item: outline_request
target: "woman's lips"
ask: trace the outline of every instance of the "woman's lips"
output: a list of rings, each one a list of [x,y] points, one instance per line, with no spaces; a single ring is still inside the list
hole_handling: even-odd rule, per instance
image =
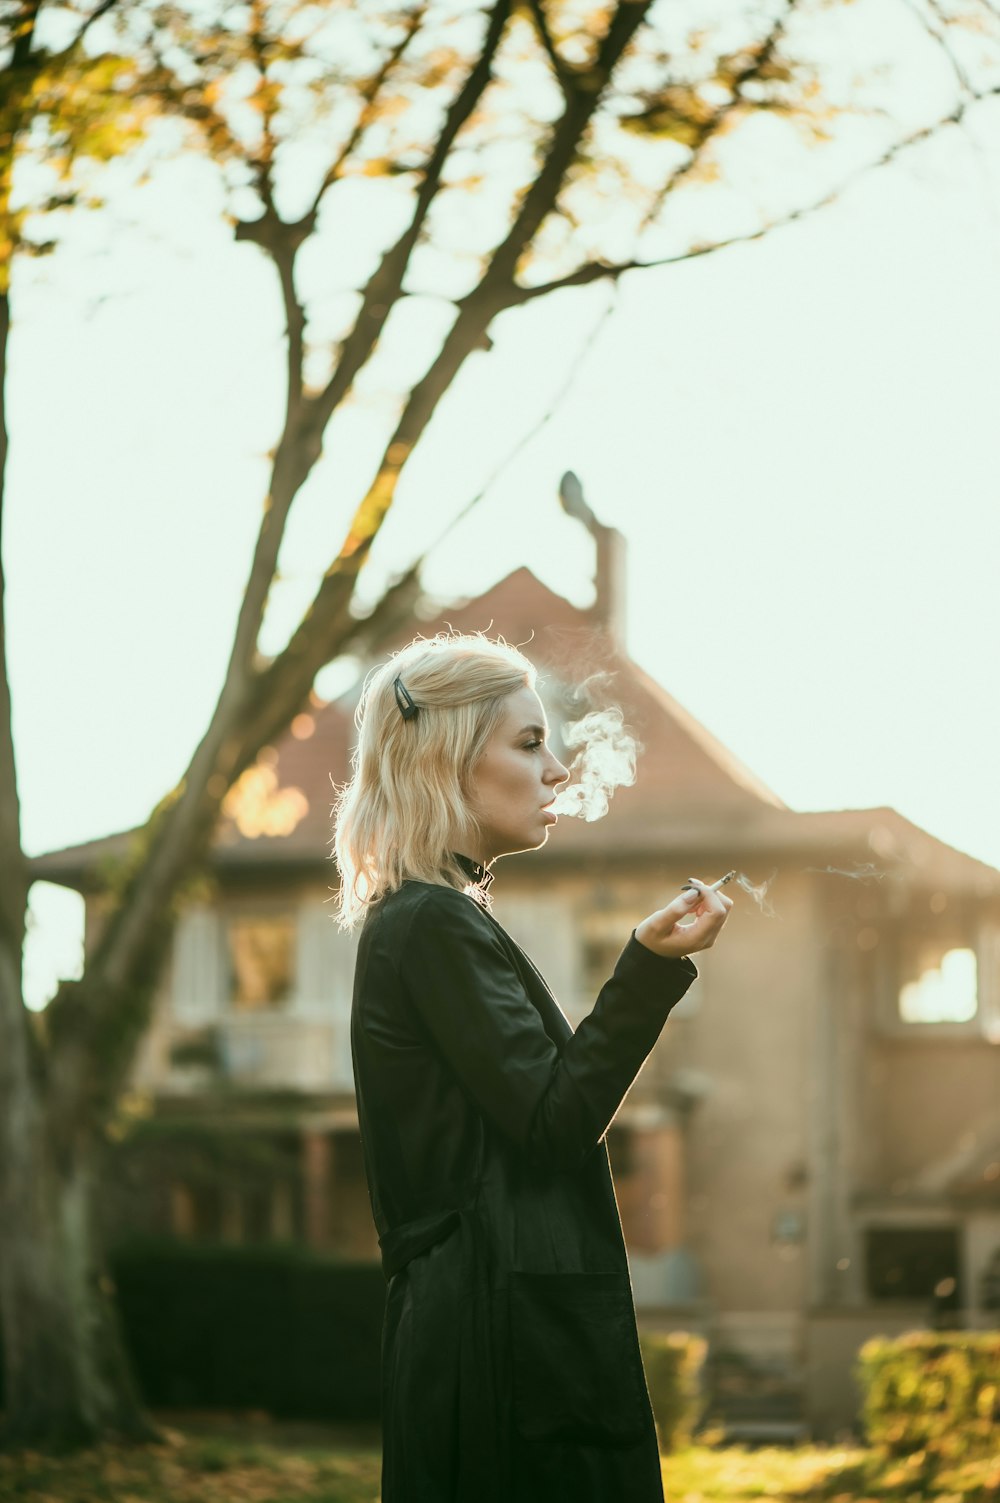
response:
[[[541,811],[546,820],[554,824],[558,821],[558,816],[553,812],[551,808],[543,807]]]

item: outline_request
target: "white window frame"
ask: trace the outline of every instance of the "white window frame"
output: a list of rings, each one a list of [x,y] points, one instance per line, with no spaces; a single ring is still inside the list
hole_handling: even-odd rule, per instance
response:
[[[205,1027],[220,1020],[226,1010],[225,991],[225,943],[219,911],[214,905],[190,904],[180,912],[174,934],[170,989],[170,1011],[173,1022],[187,1028]]]
[[[1000,1045],[1000,919],[982,919],[968,930],[955,934],[945,949],[970,948],[975,953],[977,970],[977,1009],[972,1018],[962,1021],[906,1021],[900,1014],[899,1006],[902,983],[901,951],[905,932],[901,924],[884,930],[885,940],[875,953],[877,972],[876,1022],[880,1033],[898,1039],[941,1041],[953,1040],[966,1042],[978,1039]]]

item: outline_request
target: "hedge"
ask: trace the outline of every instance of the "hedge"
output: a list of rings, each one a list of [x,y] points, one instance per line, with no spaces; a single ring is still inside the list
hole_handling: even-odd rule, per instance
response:
[[[155,1408],[259,1409],[277,1417],[374,1422],[380,1418],[380,1342],[386,1289],[379,1264],[346,1264],[295,1246],[243,1246],[156,1241],[121,1247],[110,1260],[126,1342],[145,1401]],[[640,1341],[652,1408],[664,1453],[687,1445],[701,1412],[701,1375],[707,1343],[695,1334],[644,1332]]]
[[[863,1393],[862,1415],[869,1443],[887,1458],[920,1458],[928,1474],[975,1458],[1000,1455],[1000,1332],[936,1332],[918,1331],[894,1339],[874,1338],[860,1349],[856,1375]]]
[[[662,1453],[669,1453],[689,1445],[703,1408],[701,1376],[708,1345],[702,1337],[684,1332],[642,1332],[640,1336],[640,1344],[651,1403]]]
[[[379,1419],[380,1339],[386,1286],[379,1265],[340,1263],[296,1247],[238,1247],[159,1242],[120,1250],[111,1261],[127,1342],[146,1401],[154,1407],[254,1408],[282,1417],[367,1421]]]

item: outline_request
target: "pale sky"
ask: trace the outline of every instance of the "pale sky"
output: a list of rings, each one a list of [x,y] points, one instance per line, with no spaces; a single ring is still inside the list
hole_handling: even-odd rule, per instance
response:
[[[611,296],[606,286],[566,292],[501,317],[493,351],[470,362],[412,464],[363,582],[369,597],[457,512],[562,391],[557,411],[430,563],[425,581],[439,595],[478,593],[521,564],[580,605],[590,598],[591,542],[555,499],[560,473],[574,468],[596,513],[629,538],[629,647],[635,659],[796,810],[890,805],[942,839],[1000,868],[1000,499],[997,472],[1000,323],[1000,104],[993,102],[935,142],[859,179],[835,204],[747,246],[623,278],[612,311],[587,343]],[[25,849],[32,854],[138,824],[182,772],[216,698],[255,533],[281,398],[281,317],[272,275],[253,247],[235,246],[217,218],[218,196],[206,169],[177,164],[135,202],[135,225],[82,232],[73,250],[31,269],[17,295],[9,394],[12,447],[7,535],[8,626]],[[290,526],[264,648],[278,647],[340,541],[389,411],[373,379],[337,425]],[[36,887],[28,992],[38,1006],[80,948],[72,902]],[[403,322],[385,356],[397,376],[409,347]]]

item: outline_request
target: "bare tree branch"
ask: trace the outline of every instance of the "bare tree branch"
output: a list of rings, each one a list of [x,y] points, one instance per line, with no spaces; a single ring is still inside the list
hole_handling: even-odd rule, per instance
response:
[[[285,434],[295,428],[301,417],[303,401],[306,313],[295,287],[295,257],[310,231],[304,224],[289,224],[280,218],[275,204],[272,176],[274,142],[270,140],[258,160],[252,164],[254,185],[264,207],[264,214],[254,221],[238,221],[234,231],[235,240],[256,243],[273,261],[278,275],[285,318],[286,348],[286,415],[283,430]],[[267,507],[262,532],[273,529],[277,520]],[[269,121],[264,121],[265,136],[269,136]],[[252,654],[256,633],[249,648]]]
[[[116,882],[117,906],[89,958],[82,982],[63,985],[46,1018],[50,1047],[42,1051],[20,997],[19,966],[28,870],[21,851],[3,624],[3,572],[0,564],[0,870],[21,885],[11,907],[0,891],[0,1093],[15,1080],[20,1096],[5,1122],[42,1123],[43,1133],[21,1135],[69,1161],[68,1147],[92,1135],[129,1075],[137,1041],[148,1024],[156,983],[170,940],[182,882],[209,855],[222,797],[267,741],[279,735],[308,699],[317,671],[334,657],[362,645],[368,650],[409,623],[420,586],[420,567],[439,538],[386,591],[370,616],[360,620],[351,610],[357,579],[394,500],[401,474],[468,357],[488,345],[490,323],[503,310],[565,287],[606,279],[613,287],[625,271],[685,260],[759,237],[834,200],[846,186],[754,232],[649,263],[638,260],[642,230],[656,210],[649,207],[630,261],[588,261],[568,275],[530,289],[517,282],[518,266],[535,245],[548,215],[566,213],[559,203],[589,143],[596,110],[612,82],[616,66],[647,16],[650,0],[617,0],[591,66],[566,64],[550,29],[545,0],[526,0],[541,44],[561,86],[565,107],[539,143],[542,163],[510,210],[509,226],[471,293],[455,302],[455,320],[423,378],[414,385],[346,537],[286,649],[266,668],[257,659],[260,630],[290,508],[318,458],[325,428],[377,346],[386,318],[406,294],[402,285],[444,180],[453,147],[488,92],[514,0],[494,0],[483,7],[484,42],[444,113],[443,126],[415,177],[410,222],[361,291],[361,307],[331,378],[317,398],[304,389],[306,311],[295,285],[296,254],[313,230],[323,195],[337,181],[375,119],[387,85],[424,17],[423,1],[372,77],[356,86],[362,105],[346,141],[327,170],[307,215],[292,224],[277,214],[273,169],[280,142],[276,122],[280,84],[274,58],[295,54],[295,46],[265,33],[265,0],[252,0],[251,46],[259,73],[262,142],[249,161],[264,210],[259,219],[237,225],[236,238],[255,241],[275,262],[284,302],[288,383],[285,417],[224,684],[210,722],[181,783],[153,814]],[[795,0],[785,10],[734,77],[735,59],[723,57],[727,102],[717,108],[680,108],[680,125],[694,129],[694,148],[655,199],[657,205],[692,173],[731,112],[754,108],[746,87],[752,79],[787,78],[784,62],[769,68]],[[186,91],[176,87],[170,106],[207,126],[211,148],[247,158],[210,99],[190,104]],[[501,472],[551,417],[579,369],[579,358],[551,407],[447,527],[450,531],[480,500]],[[893,145],[874,167],[953,120],[958,124],[971,100],[959,112]],[[17,44],[28,56],[39,0],[26,0]],[[31,1205],[32,1158],[22,1155],[21,1205]],[[209,50],[208,67],[219,71],[242,48]],[[103,0],[76,37],[110,8],[115,0]],[[6,441],[0,392],[0,482]],[[586,341],[589,349],[610,312],[609,307]],[[45,1095],[30,1088],[44,1070]],[[5,1312],[18,1308],[16,1296],[6,1295]],[[165,67],[164,99],[175,81]],[[0,362],[8,327],[0,323]],[[22,1104],[37,1108],[30,1120]]]
[[[748,49],[748,61],[732,78],[731,97],[706,116],[696,127],[697,133],[689,158],[671,174],[652,204],[647,218],[651,220],[656,216],[668,198],[682,182],[698,170],[705,150],[716,137],[729,117],[745,107],[744,91],[747,84],[760,76],[762,71],[771,61],[786,30],[789,19],[800,0],[788,0],[785,9],[775,17],[767,33]]]
[[[234,232],[237,240],[257,243],[273,260],[279,275],[286,321],[287,416],[286,427],[299,421],[303,411],[305,335],[306,319],[305,310],[295,290],[294,264],[298,249],[314,231],[320,203],[326,191],[339,177],[345,164],[375,117],[382,88],[395,70],[419,29],[427,9],[421,7],[411,15],[402,39],[389,52],[380,68],[362,91],[362,106],[357,120],[345,143],[327,172],[309,210],[297,221],[291,223],[281,220],[275,205],[272,179],[273,141],[255,167],[255,185],[264,207],[264,214],[257,221],[239,221]],[[258,51],[259,66],[264,70],[266,62]]]
[[[543,0],[528,0],[528,7],[538,35],[544,49],[551,63],[554,74],[566,99],[571,96],[576,87],[573,69],[563,60],[555,46],[544,10]]]
[[[971,96],[975,91],[964,65],[959,60],[942,25],[935,25],[914,0],[903,0],[922,29],[945,58],[953,73],[960,89]],[[942,21],[939,7],[929,0],[929,7],[938,21]]]
[[[26,0],[22,5],[23,19],[17,25],[10,67],[11,71],[33,66],[38,69],[44,66],[49,68],[67,63],[80,45],[92,26],[112,10],[120,0],[103,0],[92,14],[85,18],[73,40],[58,52],[48,53],[44,51],[31,52],[37,18],[44,0]]]
[[[246,679],[197,752],[179,801],[191,800],[186,821],[175,807],[168,822],[170,838],[144,862],[142,879],[106,932],[106,942],[92,959],[91,972],[107,985],[109,1015],[114,1009],[109,997],[125,985],[141,950],[140,942],[150,906],[167,891],[181,851],[188,849],[192,830],[207,828],[211,799],[206,806],[205,787],[211,771],[223,788],[261,741],[262,728],[285,724],[304,702],[316,673],[359,629],[349,609],[355,581],[393,499],[400,474],[441,399],[469,354],[480,346],[493,316],[504,308],[560,287],[620,276],[624,271],[693,257],[761,236],[777,225],[659,262],[590,263],[564,278],[538,289],[519,289],[513,278],[515,263],[551,208],[615,65],[646,15],[646,5],[631,4],[618,8],[600,49],[591,89],[580,89],[554,127],[543,167],[526,194],[506,239],[495,253],[477,289],[459,303],[458,316],[429,372],[413,389],[369,491],[356,512],[342,550],[325,577],[310,608],[285,650],[267,669]],[[445,124],[449,141],[488,82],[489,69],[469,78]],[[438,150],[430,165],[421,203],[425,206],[436,190],[444,158]],[[397,256],[392,266],[396,296],[405,264]],[[812,205],[775,223],[787,223],[821,205]],[[756,56],[755,67],[776,39],[777,30]],[[493,49],[502,29],[494,10]],[[427,207],[418,206],[409,235]],[[887,161],[904,143],[897,143],[882,159]],[[266,569],[253,573],[262,588]],[[909,145],[930,131],[916,132]],[[379,271],[385,275],[391,251]],[[366,292],[370,299],[378,272]]]
[[[156,30],[145,40],[145,46],[157,69],[150,72],[146,87],[159,91],[166,108],[171,108],[184,119],[198,125],[213,144],[220,159],[239,155],[240,147],[223,114],[208,100],[204,79],[200,79],[199,88],[182,90],[185,97],[181,103],[172,100],[171,95],[176,83],[175,74],[161,46]]]
[[[258,189],[266,205],[264,218],[249,224],[237,224],[234,238],[254,242],[264,248],[273,261],[278,275],[285,318],[286,348],[286,431],[297,423],[302,413],[304,393],[304,369],[306,314],[304,306],[297,293],[295,281],[295,259],[304,237],[298,234],[296,228],[283,223],[274,211],[273,198],[268,175],[263,169]]]
[[[327,640],[325,653],[316,651],[316,639],[310,659],[284,651],[260,681],[267,683],[254,694],[253,719],[244,724],[245,738],[231,765],[233,781],[253,762],[261,745],[279,735],[306,701],[317,670],[329,658],[352,651],[373,651],[407,625],[421,592],[420,572],[430,552],[478,503],[518,452],[549,422],[577,375],[583,362],[577,357],[549,409],[507,454],[485,484],[441,534],[384,593],[373,612],[361,619],[344,610],[334,623],[338,635]],[[90,1111],[98,1113],[104,1100],[113,1100],[123,1083],[134,1045],[143,1030],[150,995],[137,987],[127,1007],[120,989],[111,997],[104,980],[97,984],[92,978],[102,973],[98,953],[89,960],[86,1000],[77,988],[50,1003],[50,1029],[60,1046],[56,1050],[56,1089],[52,1092],[67,1120],[81,1109],[80,1090],[90,1091]],[[169,933],[167,923],[146,933],[146,946],[134,958],[134,970],[154,973]],[[218,798],[202,802],[202,837],[207,846],[217,817]],[[99,1046],[102,1057],[102,1073],[81,1071],[78,1056]],[[613,309],[609,305],[586,338],[582,354],[591,348]],[[451,380],[446,366],[437,371],[442,388]],[[459,346],[452,359],[461,359]]]
[[[426,15],[426,5],[422,5],[412,13],[409,23],[400,40],[387,54],[380,68],[361,92],[361,108],[356,122],[346,141],[325,175],[304,220],[308,223],[309,232],[314,228],[321,201],[327,191],[340,177],[345,166],[377,114],[379,99],[386,84],[395,72],[411,43],[418,33]]]
[[[32,60],[32,48],[38,15],[41,8],[42,0],[23,0],[14,22],[12,54],[9,72],[19,72],[29,66]]]
[[[337,366],[326,388],[312,403],[312,426],[322,432],[376,345],[387,315],[399,294],[414,249],[441,184],[442,174],[455,139],[478,105],[491,80],[496,53],[509,18],[511,0],[494,0],[481,51],[463,86],[452,103],[423,171],[411,221],[398,241],[386,253],[365,288],[355,325],[344,343]]]
[[[478,286],[460,302],[458,315],[428,371],[413,388],[367,493],[356,511],[340,553],[328,571],[310,607],[282,654],[258,679],[245,732],[248,742],[260,743],[261,726],[279,711],[291,717],[303,701],[319,668],[333,656],[353,621],[349,609],[355,581],[395,496],[398,479],[441,400],[470,353],[480,347],[492,318],[508,304],[516,262],[551,208],[617,64],[646,15],[651,0],[619,6],[602,43],[589,88],[579,90],[554,126],[542,170],[530,186],[505,240],[494,252]]]
[[[454,531],[485,497],[514,461],[552,421],[559,411],[579,378],[600,335],[615,310],[617,289],[616,283],[612,283],[610,299],[580,345],[568,367],[565,379],[554,397],[538,419],[523,433],[497,464],[481,487],[422,551],[412,568],[422,567],[450,533]]]
[[[776,230],[809,216],[837,201],[847,189],[869,173],[885,166],[903,152],[929,139],[950,124],[960,124],[971,106],[1000,95],[999,87],[973,95],[961,103],[953,112],[897,141],[878,157],[867,163],[825,195],[811,204],[801,206],[753,231],[691,248],[675,255],[648,260],[633,259],[616,263],[597,261],[586,262],[563,277],[529,287],[516,286],[510,293],[506,306],[517,306],[560,290],[588,285],[603,279],[615,281],[627,272],[670,265],[710,255],[737,245],[753,242]]]
[[[937,0],[926,0],[934,20],[924,13],[915,0],[906,0],[907,5],[921,28],[944,57],[954,76],[960,92],[968,102],[975,102],[976,91],[968,72],[955,51],[948,33],[948,21]],[[972,153],[973,161],[984,191],[984,202],[991,207],[987,210],[996,230],[996,213],[992,205],[992,180],[982,149],[967,127],[967,123],[963,117],[957,123]]]
[[[91,27],[113,9],[119,0],[102,0],[95,11],[85,20],[68,51],[78,47]]]
[[[271,488],[238,621],[226,677],[212,720],[189,765],[175,801],[152,820],[142,865],[138,866],[89,961],[88,1015],[85,1023],[77,1006],[70,1020],[64,1007],[50,1006],[52,1024],[66,1039],[61,1077],[67,1119],[81,1106],[74,1083],[92,1074],[71,1059],[74,1052],[97,1058],[119,1026],[123,996],[135,990],[138,1009],[144,1016],[150,999],[140,1000],[142,975],[150,968],[149,945],[160,946],[163,926],[158,917],[169,904],[180,871],[206,846],[217,817],[219,799],[241,768],[247,717],[260,704],[265,680],[271,685],[274,665],[263,675],[252,671],[257,636],[291,502],[318,457],[326,422],[372,350],[400,287],[411,253],[437,191],[450,147],[490,82],[494,57],[509,15],[509,0],[498,0],[491,11],[484,44],[462,89],[450,108],[427,165],[409,228],[385,257],[365,291],[364,305],[331,381],[319,398],[302,400],[299,418],[283,435],[276,451]],[[339,651],[340,634],[331,640],[327,631],[319,657],[300,667],[307,684],[294,703],[298,709],[319,667]],[[363,553],[340,581],[349,599]],[[420,397],[409,405],[412,413],[425,408],[432,387],[425,379]],[[298,659],[294,640],[283,656],[288,664]],[[336,613],[341,632],[354,622]],[[289,675],[288,698],[300,675]],[[431,413],[425,410],[420,425],[421,432]],[[316,652],[314,632],[306,633]],[[210,778],[217,792],[207,792]]]
[[[531,183],[504,241],[495,250],[479,287],[463,301],[462,307],[488,301],[492,304],[490,318],[507,306],[507,298],[516,285],[515,275],[517,263],[556,204],[566,175],[579,153],[584,136],[610,82],[615,68],[645,19],[653,0],[629,0],[615,10],[592,69],[580,76],[580,87],[567,99],[565,110],[553,128],[542,168]]]

